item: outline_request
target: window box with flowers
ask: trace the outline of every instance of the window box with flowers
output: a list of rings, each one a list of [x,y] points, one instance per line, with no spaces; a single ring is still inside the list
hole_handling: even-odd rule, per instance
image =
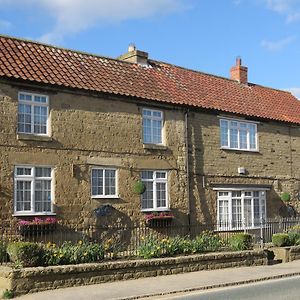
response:
[[[56,229],[57,219],[53,217],[41,218],[35,217],[34,219],[30,220],[19,220],[18,225],[18,229],[21,235],[35,235],[51,233]]]
[[[174,218],[174,216],[172,212],[164,211],[166,212],[155,212],[147,213],[145,214],[145,218],[146,224],[150,227],[156,227],[154,226],[161,227],[166,226],[170,224],[170,223]]]

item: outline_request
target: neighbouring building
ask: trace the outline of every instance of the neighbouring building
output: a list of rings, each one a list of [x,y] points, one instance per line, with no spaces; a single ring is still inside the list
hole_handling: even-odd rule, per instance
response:
[[[56,215],[58,219],[71,225],[89,225],[115,223],[128,225],[144,220],[144,215],[153,212],[172,211],[175,224],[209,224],[218,222],[221,230],[224,223],[235,229],[244,226],[255,228],[260,219],[290,213],[280,196],[284,191],[292,196],[289,203],[297,213],[299,209],[300,147],[300,103],[291,93],[248,83],[247,69],[238,57],[229,79],[183,68],[148,58],[148,54],[130,46],[128,53],[113,59],[4,36],[0,36],[0,218],[2,222],[38,216]],[[114,208],[112,214],[100,217],[94,212],[106,206]],[[142,195],[138,194],[133,190],[140,180],[147,189]]]

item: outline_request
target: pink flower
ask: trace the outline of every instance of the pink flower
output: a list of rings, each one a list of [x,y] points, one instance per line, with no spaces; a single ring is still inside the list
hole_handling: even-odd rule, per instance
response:
[[[31,224],[30,223],[30,221],[24,220],[20,220],[18,223],[18,225],[22,226],[27,225]]]

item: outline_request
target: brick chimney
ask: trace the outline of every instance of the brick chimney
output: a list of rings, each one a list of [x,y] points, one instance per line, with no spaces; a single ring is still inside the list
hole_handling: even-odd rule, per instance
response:
[[[134,44],[130,44],[128,48],[128,52],[118,57],[119,60],[121,60],[139,64],[144,66],[148,66],[148,53],[136,49],[136,47]]]
[[[243,84],[247,84],[248,82],[248,68],[244,66],[242,66],[242,61],[241,57],[237,57],[236,60],[236,65],[231,68],[230,71],[230,78],[233,80],[235,80]]]

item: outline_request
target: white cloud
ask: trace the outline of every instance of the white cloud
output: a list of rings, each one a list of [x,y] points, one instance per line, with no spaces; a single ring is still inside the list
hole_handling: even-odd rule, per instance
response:
[[[289,36],[289,37],[276,41],[272,41],[264,40],[261,42],[261,46],[266,49],[270,51],[279,51],[283,49],[283,48],[297,39],[297,37],[295,36]]]
[[[285,16],[287,23],[295,22],[296,21],[300,20],[300,0],[262,0],[265,4],[267,8],[280,14]]]
[[[295,87],[293,88],[286,88],[285,90],[290,92],[296,97],[300,100],[300,87]]]
[[[0,20],[0,29],[3,30],[9,29],[12,25],[11,23],[5,20]]]
[[[41,40],[48,42],[55,42],[70,34],[75,34],[88,28],[102,23],[121,22],[130,19],[138,19],[150,17],[154,15],[161,15],[174,12],[183,8],[187,1],[181,0],[0,0],[0,5],[13,6],[20,6],[26,9],[39,9],[54,17],[55,23],[51,31],[42,35]]]

